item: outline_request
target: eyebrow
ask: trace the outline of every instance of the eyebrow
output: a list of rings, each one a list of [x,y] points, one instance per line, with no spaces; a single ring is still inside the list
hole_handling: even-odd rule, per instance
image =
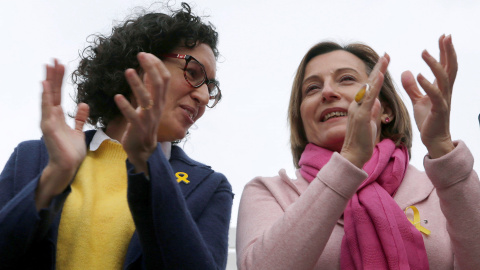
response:
[[[346,68],[340,68],[334,71],[334,74],[342,73],[348,71],[355,72],[353,73],[359,74],[359,73],[356,69],[348,67],[344,67]],[[308,77],[302,81],[302,87],[303,85],[303,84],[311,80],[318,79],[321,77],[315,74]]]

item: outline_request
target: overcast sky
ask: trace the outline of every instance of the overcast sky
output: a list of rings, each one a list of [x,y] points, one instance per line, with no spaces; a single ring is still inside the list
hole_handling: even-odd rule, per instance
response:
[[[411,113],[411,103],[401,86],[400,74],[407,69],[416,74],[420,72],[430,79],[434,78],[420,56],[423,49],[427,49],[434,55],[438,55],[438,38],[442,33],[451,34],[458,54],[459,70],[454,89],[451,122],[452,137],[465,141],[476,158],[475,169],[480,172],[480,130],[477,117],[480,112],[480,92],[478,88],[480,53],[480,34],[478,30],[480,9],[480,1],[421,1],[415,0],[393,1],[321,1],[281,1],[277,0],[257,1],[199,0],[191,3],[197,15],[207,15],[219,32],[221,58],[217,64],[217,77],[221,83],[223,99],[216,108],[207,111],[192,129],[190,137],[181,145],[192,158],[211,166],[228,177],[236,194],[231,223],[235,226],[239,201],[244,185],[257,175],[273,176],[282,168],[286,169],[290,177],[294,177],[286,117],[288,102],[295,70],[306,51],[317,42],[331,40],[343,43],[360,41],[372,46],[380,55],[387,51],[391,57],[390,71],[401,95]],[[56,57],[67,66],[68,75],[74,70],[78,62],[78,51],[86,46],[86,36],[97,32],[109,34],[116,21],[122,21],[137,6],[149,7],[152,1],[128,0],[39,1],[4,1],[0,14],[0,47],[3,63],[0,67],[0,111],[1,119],[0,168],[4,166],[15,146],[21,141],[40,138],[40,82],[44,77],[44,65]],[[411,163],[423,171],[422,161],[426,151],[421,142],[415,126]],[[66,111],[73,111],[74,105],[70,97],[74,92],[71,81],[65,81],[63,104]]]

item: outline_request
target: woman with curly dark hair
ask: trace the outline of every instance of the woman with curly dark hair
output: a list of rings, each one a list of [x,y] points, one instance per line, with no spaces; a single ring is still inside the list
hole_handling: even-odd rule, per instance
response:
[[[218,35],[213,26],[205,23],[192,13],[189,5],[182,3],[182,9],[165,13],[149,13],[127,21],[114,28],[110,36],[96,35],[90,46],[83,51],[78,69],[73,72],[72,78],[77,87],[75,125],[74,130],[66,124],[61,106],[61,87],[65,68],[56,59],[53,66],[46,66],[46,78],[43,82],[41,129],[44,135],[41,140],[24,142],[17,146],[0,177],[0,269],[71,269],[80,267],[84,269],[225,269],[228,246],[228,232],[233,195],[230,184],[222,174],[213,171],[210,167],[190,159],[175,143],[184,138],[191,125],[204,114],[206,106],[213,108],[221,98],[221,92],[215,79]],[[97,130],[82,132],[85,123],[93,125]]]

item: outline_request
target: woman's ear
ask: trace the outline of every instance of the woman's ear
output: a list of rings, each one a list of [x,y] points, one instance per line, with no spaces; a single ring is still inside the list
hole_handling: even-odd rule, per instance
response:
[[[393,121],[394,117],[393,112],[390,107],[389,107],[387,103],[383,103],[382,101],[382,108],[383,110],[381,116],[381,120],[382,124],[388,124]]]

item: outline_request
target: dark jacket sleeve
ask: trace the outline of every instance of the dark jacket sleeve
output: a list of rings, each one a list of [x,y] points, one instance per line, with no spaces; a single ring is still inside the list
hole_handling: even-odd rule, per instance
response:
[[[0,176],[0,266],[7,268],[11,265],[18,265],[21,259],[38,243],[45,237],[53,220],[60,212],[64,202],[69,192],[69,189],[54,198],[48,208],[37,211],[35,204],[35,191],[41,174],[48,158],[44,144],[40,141],[28,141],[22,143],[17,146],[4,168]]]
[[[205,166],[194,166],[195,176],[189,175],[193,190],[182,193],[171,166],[161,151],[157,150],[148,160],[150,180],[146,179],[144,174],[133,174],[133,166],[127,162],[128,172],[128,201],[136,227],[142,247],[145,265],[147,269],[225,269],[228,251],[228,233],[233,196],[230,184],[222,174],[217,173]],[[184,164],[180,166],[193,166]]]

